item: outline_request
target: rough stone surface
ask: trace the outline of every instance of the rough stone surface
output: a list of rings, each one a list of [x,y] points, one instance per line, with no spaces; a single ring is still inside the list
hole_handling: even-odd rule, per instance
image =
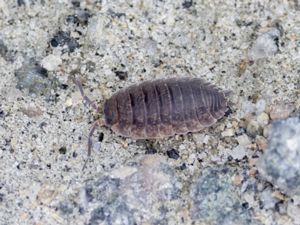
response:
[[[272,183],[278,187],[287,194],[292,195],[300,195],[300,137],[299,139],[300,131],[300,117],[292,117],[287,119],[277,121],[272,123],[272,127],[270,133],[269,142],[268,147],[264,154],[258,163],[258,167],[263,176]]]
[[[90,215],[87,224],[109,224],[113,225],[118,224],[126,225],[141,224],[159,224],[163,223],[170,224],[174,223],[170,216],[176,216],[176,212],[167,210],[172,205],[177,205],[181,192],[182,185],[178,178],[174,169],[167,162],[167,158],[156,155],[147,155],[149,156],[135,158],[134,162],[128,162],[126,166],[115,170],[110,171],[109,175],[103,175],[88,181],[80,190],[79,197],[75,199],[76,203],[73,207],[77,207],[78,211],[82,211]],[[68,217],[72,212],[64,201],[59,204],[59,210]]]
[[[236,221],[239,212],[242,221],[272,225],[299,224],[300,197],[296,194],[293,178],[270,172],[272,180],[262,177],[256,166],[261,157],[267,157],[267,138],[272,132],[270,125],[274,120],[287,118],[300,110],[299,86],[300,24],[299,1],[266,0],[254,1],[167,0],[163,1],[121,0],[108,1],[92,0],[0,0],[0,224],[86,224],[90,223],[149,224],[200,224],[202,219],[194,212],[198,208],[207,223],[217,223],[221,215],[216,204],[207,202],[213,195],[218,201],[225,200],[221,205],[233,208],[237,212],[228,212],[227,222]],[[93,135],[93,149],[91,158],[87,160],[87,140],[90,127],[96,119],[103,116],[102,110],[104,101],[121,88],[146,80],[185,76],[202,78],[230,92],[230,112],[223,119],[204,131],[183,135],[179,135],[161,140],[135,140],[119,137],[106,127],[98,128]],[[87,96],[96,101],[99,108],[98,112],[84,105],[78,88],[73,82],[74,75],[81,80]],[[278,176],[292,181],[285,195],[277,184]],[[225,167],[229,170],[228,174],[221,171],[222,177],[215,173],[210,180],[208,173]],[[271,164],[276,169],[287,164],[279,162],[279,165]],[[212,187],[202,188],[207,179]],[[201,202],[198,196],[203,196],[206,202]],[[228,187],[231,192],[226,191],[223,187]],[[213,187],[220,187],[219,191]],[[204,189],[208,195],[203,194]]]
[[[36,94],[38,95],[50,93],[51,89],[55,87],[54,84],[54,80],[48,77],[48,71],[40,65],[39,64],[39,63],[34,60],[30,60],[28,63],[24,63],[20,69],[16,70],[15,75],[17,79],[17,83],[16,88],[20,89],[21,90],[26,90],[31,94]]]
[[[251,216],[251,212],[243,203],[240,191],[237,190],[233,183],[233,176],[236,170],[225,167],[219,168],[208,168],[202,171],[202,175],[198,178],[191,191],[191,197],[193,200],[193,205],[191,211],[192,218],[202,224],[222,224],[226,225],[233,224],[260,224]]]
[[[273,27],[266,31],[264,32],[258,36],[249,52],[249,58],[253,60],[256,60],[274,56],[278,51],[279,49],[279,39],[281,35],[281,30],[277,27]]]

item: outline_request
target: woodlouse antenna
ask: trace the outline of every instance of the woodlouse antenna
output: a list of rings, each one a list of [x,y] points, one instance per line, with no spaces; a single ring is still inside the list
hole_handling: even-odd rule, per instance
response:
[[[82,85],[81,81],[78,78],[74,77],[73,79],[74,83],[78,86],[79,89],[85,105],[87,104],[88,105],[93,107],[93,108],[97,110],[98,108],[96,104],[96,101],[89,100],[91,99],[89,97],[85,95]]]
[[[91,150],[93,145],[92,137],[97,127],[102,126],[103,126],[105,122],[103,121],[105,120],[99,119],[98,120],[94,122],[90,129],[89,135],[88,138],[88,156],[89,158],[91,154]]]
[[[96,121],[95,121],[91,127],[88,137],[88,157],[90,157],[91,153],[92,146],[93,144],[92,137],[94,133],[96,128],[100,125],[99,122],[99,120],[98,120]]]
[[[74,83],[78,86],[79,89],[85,105],[87,104],[87,105],[91,106],[95,109],[98,110],[98,106],[96,105],[96,101],[91,101],[89,97],[85,95],[82,85],[81,81],[78,78],[74,77],[73,79]],[[95,131],[98,126],[103,126],[105,123],[105,121],[101,119],[98,119],[98,120],[94,122],[90,129],[90,131],[88,137],[88,156],[89,158],[91,154],[91,150],[93,145],[92,137]]]
[[[90,129],[90,131],[88,137],[88,158],[86,159],[82,168],[82,171],[84,171],[88,162],[90,158],[92,148],[93,144],[92,137],[95,131],[98,126],[103,126],[105,123],[105,121],[101,119],[98,119],[98,120],[94,122]]]

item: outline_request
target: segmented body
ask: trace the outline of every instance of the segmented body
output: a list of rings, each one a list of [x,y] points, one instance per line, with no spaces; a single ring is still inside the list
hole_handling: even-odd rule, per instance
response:
[[[210,126],[223,116],[227,110],[227,106],[228,102],[226,98],[225,93],[216,87],[198,78],[171,78],[144,82],[138,85],[133,85],[127,88],[121,90],[109,98],[105,103],[104,107],[105,125],[109,127],[119,135],[136,139],[147,139],[162,138],[179,134],[184,134],[188,132],[196,132]]]

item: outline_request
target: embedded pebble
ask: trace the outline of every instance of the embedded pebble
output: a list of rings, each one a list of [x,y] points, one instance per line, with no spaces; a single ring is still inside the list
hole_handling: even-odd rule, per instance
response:
[[[264,178],[278,187],[288,195],[300,195],[300,127],[300,118],[293,117],[284,120],[280,120],[273,122],[270,132],[269,143],[268,147],[260,159],[257,166],[260,172]]]
[[[227,129],[221,133],[222,137],[230,137],[235,135],[233,134],[235,134],[233,129]]]
[[[278,104],[273,106],[272,105],[270,112],[270,118],[273,120],[279,119],[283,119],[287,118],[291,114],[294,109],[294,107],[292,105],[288,104]]]
[[[244,158],[247,154],[246,148],[241,146],[238,146],[234,148],[228,153],[234,158],[232,159],[240,160]]]
[[[241,135],[236,138],[239,144],[239,145],[243,146],[247,146],[251,144],[251,142],[249,138],[246,134],[243,134]]]
[[[107,33],[109,29],[108,30],[109,25],[111,22],[109,18],[106,15],[102,14],[96,14],[98,15],[94,16],[91,18],[88,26],[86,38],[88,43],[93,46],[99,47],[100,46],[104,48],[105,48],[104,44],[108,41],[108,33]]]
[[[268,114],[267,114],[264,112],[263,112],[257,116],[257,121],[259,125],[259,126],[264,127],[269,123],[269,118]]]
[[[73,99],[70,97],[66,99],[65,104],[66,107],[71,107],[73,104]]]
[[[37,117],[42,115],[43,113],[42,109],[39,107],[32,104],[25,107],[23,107],[19,110],[29,117]]]
[[[263,99],[259,99],[256,104],[256,113],[259,114],[265,111],[266,107],[266,101]]]
[[[75,14],[67,16],[66,18],[66,22],[68,23],[72,23],[76,25],[82,25],[84,26],[88,24],[89,19],[91,16],[90,12],[87,10],[77,10]]]
[[[5,45],[4,41],[0,39],[0,57],[2,57],[6,60],[8,61],[11,57],[9,53],[8,47]]]
[[[46,186],[42,186],[36,196],[36,200],[39,202],[43,204],[48,204],[52,202],[56,196],[57,194],[57,192],[54,187],[48,186],[44,185]]]
[[[61,65],[62,61],[60,57],[56,55],[51,55],[53,54],[46,56],[41,62],[42,67],[49,71],[53,71],[57,70],[58,66]]]
[[[268,143],[267,139],[265,137],[261,136],[256,136],[255,141],[259,149],[264,151],[265,150],[267,149]]]
[[[280,200],[274,197],[272,192],[273,191],[269,189],[265,189],[261,194],[261,199],[260,199],[262,203],[262,206],[263,208],[268,210],[269,209],[273,209],[275,206]]]
[[[234,183],[233,178],[236,174],[235,169],[224,167],[220,167],[218,168],[207,168],[203,170],[201,176],[198,177],[196,183],[192,186],[191,193],[192,204],[191,213],[192,218],[195,222],[195,224],[241,224],[239,225],[248,224],[260,224],[251,215],[251,211],[243,206],[242,207],[243,201],[240,197],[240,194]]]
[[[89,220],[89,224],[97,224],[101,223],[108,224],[138,224],[160,222],[165,221],[165,217],[168,212],[164,212],[158,213],[161,207],[174,200],[178,199],[180,194],[181,184],[177,179],[173,170],[166,162],[167,158],[157,155],[148,155],[139,159],[133,163],[128,162],[128,166],[112,171],[110,175],[101,176],[92,180],[88,181],[82,191],[81,198],[81,205],[89,208],[89,204],[93,203],[94,207]],[[158,217],[153,217],[154,212]]]
[[[269,124],[263,128],[263,135],[266,139],[269,135],[271,125]]]
[[[54,48],[59,46],[62,47],[66,46],[67,47],[69,52],[74,52],[75,50],[76,49],[80,47],[80,46],[76,39],[70,36],[71,35],[67,32],[62,31],[58,31],[58,32],[54,34],[54,36],[50,41],[51,46],[54,47]]]
[[[240,175],[236,175],[233,177],[233,181],[234,185],[238,185],[237,186],[242,184],[243,178],[244,177]]]
[[[21,68],[18,69],[15,73],[15,75],[17,79],[17,85],[16,87],[21,90],[24,89],[28,89],[29,93],[42,94],[46,94],[44,93],[49,92],[52,87],[52,83],[50,79],[48,78],[48,74],[47,70],[40,66],[37,62],[33,61],[28,62],[30,63],[24,63]]]
[[[278,42],[281,35],[281,31],[276,27],[274,27],[259,35],[253,44],[253,45],[249,51],[248,57],[252,60],[256,60],[271,57],[275,55],[278,51]]]
[[[252,102],[245,100],[247,101],[243,101],[242,103],[242,107],[241,105],[242,112],[244,112],[246,114],[250,113],[255,112],[256,108],[255,104],[252,103]]]
[[[246,128],[247,132],[251,137],[255,137],[255,136],[260,134],[261,132],[260,133],[260,128],[259,123],[255,120],[251,120],[248,124]]]

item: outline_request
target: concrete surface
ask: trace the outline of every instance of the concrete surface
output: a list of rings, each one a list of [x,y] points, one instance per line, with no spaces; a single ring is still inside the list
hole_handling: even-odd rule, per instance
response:
[[[0,224],[237,224],[237,220],[245,224],[300,224],[300,198],[292,193],[284,192],[274,184],[268,182],[256,169],[256,162],[267,149],[270,124],[275,120],[299,114],[300,90],[300,14],[298,1],[275,0],[245,1],[174,0],[154,1],[149,0],[109,1],[88,0],[84,1],[68,0],[0,0]],[[91,159],[87,161],[87,137],[91,125],[96,118],[103,116],[101,107],[106,99],[121,88],[145,80],[158,78],[183,76],[200,77],[226,90],[231,90],[232,113],[205,131],[156,141],[138,141],[119,137],[106,128],[99,128],[94,136],[94,145]],[[88,96],[98,102],[100,113],[83,105],[79,90],[72,81],[74,74],[81,79]]]

